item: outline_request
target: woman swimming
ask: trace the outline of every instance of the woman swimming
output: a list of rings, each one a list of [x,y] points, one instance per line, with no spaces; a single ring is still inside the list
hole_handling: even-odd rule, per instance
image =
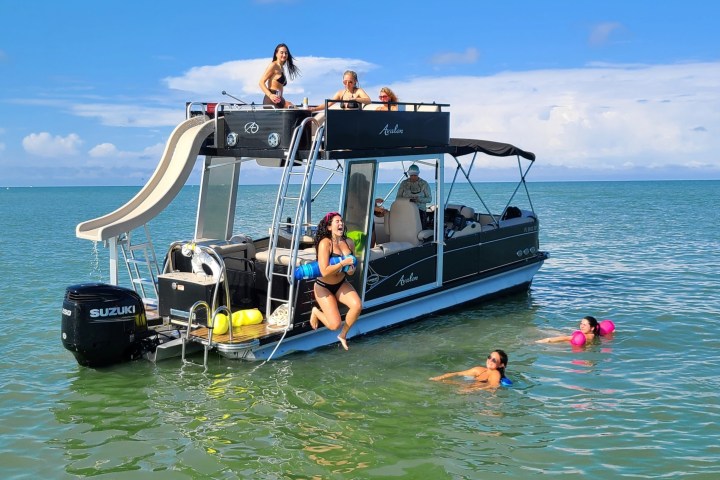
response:
[[[490,353],[487,357],[485,366],[477,366],[463,371],[453,372],[430,378],[430,380],[437,381],[442,381],[450,378],[463,376],[470,377],[475,381],[484,384],[482,388],[497,387],[501,385],[501,381],[505,376],[505,371],[508,361],[508,356],[502,349],[496,349]]]
[[[596,336],[600,334],[600,327],[598,322],[594,316],[585,316],[580,322],[579,329],[585,336],[587,342],[592,341]],[[537,343],[552,343],[567,342],[572,340],[572,335],[567,335],[561,336],[550,337],[535,341]]]

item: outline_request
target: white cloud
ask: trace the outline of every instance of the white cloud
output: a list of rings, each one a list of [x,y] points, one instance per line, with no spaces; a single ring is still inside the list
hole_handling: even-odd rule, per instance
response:
[[[434,55],[431,60],[431,63],[436,64],[471,64],[476,63],[479,58],[479,53],[477,49],[471,47],[462,52],[448,52]]]
[[[77,134],[71,133],[65,137],[57,136],[53,136],[49,133],[45,132],[33,133],[23,138],[22,143],[24,149],[31,154],[43,157],[61,157],[69,155],[75,155],[83,142]]]
[[[71,109],[76,115],[84,117],[96,117],[100,119],[101,124],[109,126],[132,127],[143,127],[174,126],[180,123],[185,117],[183,109],[161,108],[154,108],[146,105],[132,104],[115,104],[90,103],[72,105]]]
[[[262,59],[240,60],[228,62],[219,65],[194,67],[180,77],[169,77],[164,80],[170,89],[188,92],[211,101],[224,100],[233,101],[220,95],[223,90],[248,102],[262,102],[262,96],[258,84],[260,78],[271,59]],[[285,90],[286,96],[311,96],[319,101],[330,96],[342,86],[342,74],[348,69],[357,71],[362,85],[364,74],[378,67],[374,64],[361,60],[346,58],[296,57],[295,62],[301,70],[301,76],[289,83]]]
[[[635,67],[617,66],[613,67],[502,73],[487,77],[465,77],[421,78],[391,85],[402,101],[437,100],[451,104],[451,136],[481,138],[512,143],[537,153],[541,163],[580,169],[626,168],[629,158],[636,165],[652,167],[694,163],[720,168],[720,159],[714,152],[720,151],[720,136],[711,134],[719,129],[717,112],[720,107],[720,63],[698,63],[693,64]],[[435,92],[442,92],[440,99]]]
[[[84,162],[84,167],[103,168],[125,168],[129,171],[134,168],[140,168],[144,170],[151,169],[159,162],[166,144],[160,143],[147,147],[140,151],[127,151],[119,150],[113,143],[101,143],[89,150],[88,154],[90,158]]]
[[[96,158],[109,157],[113,157],[118,156],[118,151],[115,145],[108,143],[102,143],[94,147],[88,152],[91,157]]]
[[[612,33],[622,28],[621,24],[617,22],[606,22],[595,25],[592,29],[589,38],[590,45],[597,46],[602,45],[608,42],[610,37]]]

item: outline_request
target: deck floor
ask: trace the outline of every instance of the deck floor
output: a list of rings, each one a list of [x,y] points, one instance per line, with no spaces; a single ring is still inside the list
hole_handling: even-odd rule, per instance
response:
[[[254,325],[245,325],[241,327],[233,329],[233,337],[231,341],[230,336],[230,331],[222,335],[213,334],[212,341],[215,344],[231,344],[247,342],[267,336],[275,333],[282,332],[282,329],[272,328],[268,328],[267,322]],[[193,329],[189,336],[204,340],[208,340],[209,330],[206,326]]]

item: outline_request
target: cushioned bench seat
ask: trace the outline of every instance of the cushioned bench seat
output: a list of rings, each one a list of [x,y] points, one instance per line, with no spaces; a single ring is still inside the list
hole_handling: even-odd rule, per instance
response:
[[[296,266],[316,261],[316,256],[315,249],[313,247],[298,251]],[[282,248],[276,248],[275,264],[286,265],[290,265],[290,261],[291,253],[290,249]],[[256,253],[256,258],[258,261],[267,262],[269,258],[269,251],[265,250]]]

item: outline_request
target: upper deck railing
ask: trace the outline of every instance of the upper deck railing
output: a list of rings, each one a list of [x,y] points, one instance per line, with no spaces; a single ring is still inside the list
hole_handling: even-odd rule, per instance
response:
[[[337,104],[315,114],[317,121],[325,123],[325,134],[321,158],[355,158],[365,156],[380,156],[440,152],[449,148],[449,112],[441,111],[445,104],[409,103],[397,103],[397,110],[381,111],[375,110],[383,104],[375,102],[356,109],[343,109]],[[215,135],[202,147],[201,154],[221,156],[255,156],[273,158],[283,158],[289,149],[294,129],[314,113],[309,110],[300,108],[280,109],[262,105],[187,103],[187,116],[205,114],[215,117]],[[307,150],[310,146],[314,132],[306,128],[298,146],[301,151]],[[397,149],[414,149],[411,152]]]

